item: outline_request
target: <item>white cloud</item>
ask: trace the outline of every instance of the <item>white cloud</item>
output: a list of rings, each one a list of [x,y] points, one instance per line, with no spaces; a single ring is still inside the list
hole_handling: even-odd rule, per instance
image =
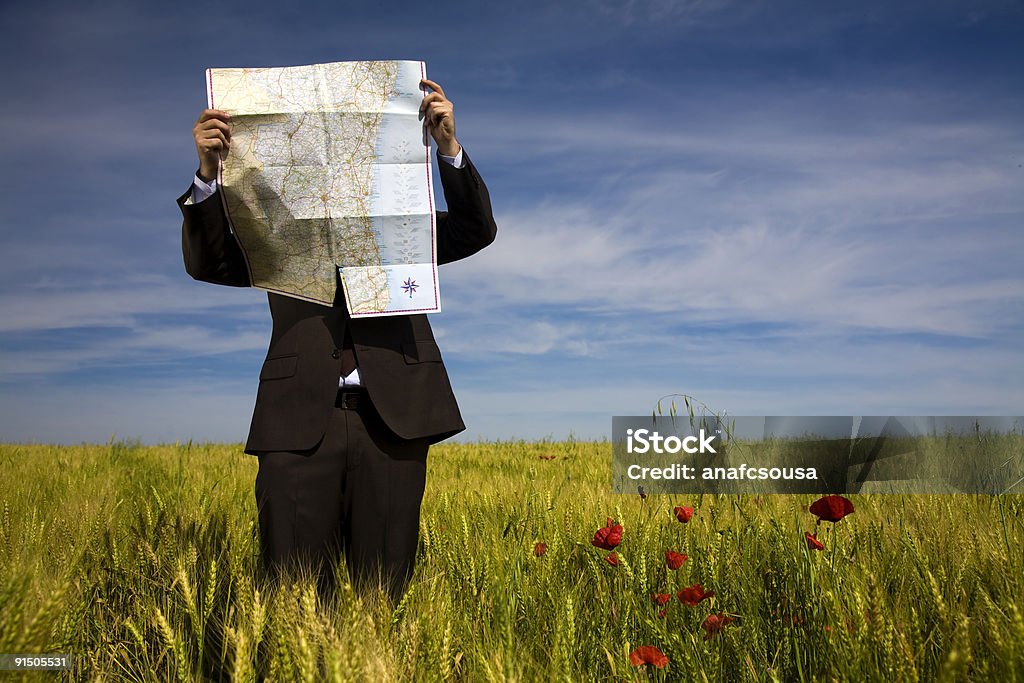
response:
[[[173,385],[152,383],[127,386],[108,385],[93,387],[62,386],[42,392],[27,391],[0,396],[0,410],[3,414],[2,437],[3,442],[29,442],[42,440],[48,443],[106,442],[114,436],[123,439],[143,438],[147,443],[185,441],[191,438],[200,441],[239,442],[245,440],[255,393],[255,382],[251,382],[251,389],[237,385],[197,380]]]
[[[593,333],[577,320],[538,319],[525,316],[512,317],[506,316],[501,321],[488,317],[483,320],[468,318],[447,321],[443,318],[434,324],[435,335],[447,355],[504,354],[517,354],[531,356],[553,353],[574,356],[589,356],[594,341]]]
[[[70,349],[51,349],[43,350],[32,348],[6,351],[0,359],[0,378],[9,380],[21,375],[48,375],[105,366],[142,365],[222,354],[234,356],[251,355],[266,349],[269,339],[269,329],[245,329],[228,333],[214,332],[211,328],[194,325],[173,326],[162,324],[149,327],[135,324],[130,328],[106,330],[101,339],[78,342]]]
[[[252,289],[224,287],[192,282],[185,276],[178,280],[154,276],[127,274],[120,283],[101,288],[72,288],[65,282],[54,282],[59,286],[9,291],[0,296],[0,309],[5,313],[0,319],[0,333],[26,332],[81,327],[132,327],[137,317],[143,315],[194,314],[198,320],[208,319],[219,309],[218,315],[230,315],[260,306],[266,311],[265,295]]]
[[[583,6],[589,11],[597,11],[601,15],[612,18],[618,24],[627,26],[637,23],[671,23],[675,25],[689,25],[698,26],[722,21],[724,11],[731,12],[724,17],[734,22],[737,14],[749,16],[744,10],[748,7],[747,3],[737,3],[731,0],[588,0],[583,3],[572,3],[573,7]]]
[[[652,114],[650,122],[628,121],[612,107],[599,119],[541,121],[526,131],[499,113],[485,116],[494,135],[486,144],[508,149],[542,150],[550,164],[528,159],[524,167],[538,173],[597,165],[589,176],[603,192],[587,196],[569,195],[503,210],[497,189],[499,240],[481,254],[442,272],[459,310],[548,306],[610,314],[677,311],[688,320],[771,321],[829,330],[883,330],[983,337],[1021,321],[1017,305],[1024,288],[1012,255],[1024,251],[1024,236],[1008,225],[1024,212],[1016,159],[1024,153],[1024,137],[1018,127],[992,122],[883,120],[851,129],[808,118],[809,102],[799,98],[794,102],[773,100],[758,112],[730,109],[715,119],[700,118],[675,126]],[[858,105],[880,107],[900,95],[885,90],[849,99]],[[615,182],[602,182],[605,169]]]

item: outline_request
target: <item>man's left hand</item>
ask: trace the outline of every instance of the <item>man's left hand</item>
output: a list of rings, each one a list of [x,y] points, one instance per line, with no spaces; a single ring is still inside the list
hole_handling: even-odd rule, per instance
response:
[[[443,155],[452,157],[457,156],[462,149],[455,137],[455,125],[452,101],[448,100],[441,86],[429,79],[421,79],[421,86],[427,86],[433,91],[424,97],[420,106],[420,116],[425,117],[428,130],[437,144],[438,152]]]

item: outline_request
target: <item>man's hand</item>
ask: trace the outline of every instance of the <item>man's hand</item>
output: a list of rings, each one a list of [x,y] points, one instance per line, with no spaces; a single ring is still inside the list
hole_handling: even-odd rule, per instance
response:
[[[421,79],[421,86],[427,86],[433,91],[423,98],[420,108],[420,117],[426,119],[427,128],[437,144],[438,152],[443,155],[454,157],[462,150],[455,137],[455,125],[452,102],[447,99],[441,86],[429,79]]]
[[[204,109],[200,115],[193,129],[193,133],[199,161],[199,177],[207,182],[217,177],[220,161],[228,152],[231,138],[230,115],[223,111],[214,109]]]

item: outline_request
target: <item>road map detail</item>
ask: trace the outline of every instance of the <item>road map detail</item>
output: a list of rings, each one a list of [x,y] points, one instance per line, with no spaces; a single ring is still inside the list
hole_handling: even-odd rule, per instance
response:
[[[436,228],[428,141],[418,115],[425,69],[423,62],[401,61],[334,62],[300,67],[207,69],[208,104],[231,115],[232,135],[230,153],[222,162],[219,180],[225,211],[247,261],[253,287],[331,306],[340,280],[352,317],[438,312],[440,308],[436,258]]]

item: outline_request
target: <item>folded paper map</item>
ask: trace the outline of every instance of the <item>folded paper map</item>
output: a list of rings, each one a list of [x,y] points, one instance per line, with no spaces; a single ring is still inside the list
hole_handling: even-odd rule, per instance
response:
[[[440,310],[436,261],[436,232],[429,142],[419,115],[425,65],[415,61],[367,61],[330,63],[296,67],[208,69],[207,76],[209,106],[230,113],[232,130],[230,151],[220,168],[221,196],[229,222],[245,256],[253,287],[331,306],[340,280],[349,312],[355,317],[436,312]]]

